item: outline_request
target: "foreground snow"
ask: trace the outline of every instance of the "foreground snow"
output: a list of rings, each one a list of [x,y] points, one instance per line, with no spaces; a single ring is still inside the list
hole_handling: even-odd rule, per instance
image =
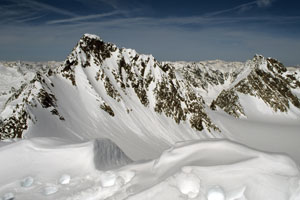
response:
[[[58,139],[35,138],[18,142],[14,144],[4,144],[0,149],[1,162],[0,169],[0,199],[10,200],[15,199],[29,200],[34,199],[64,199],[77,200],[124,199],[136,200],[144,199],[168,199],[239,200],[263,200],[268,199],[277,200],[296,200],[300,198],[300,173],[296,164],[289,158],[285,156],[265,153],[254,150],[236,143],[225,140],[195,141],[178,143],[172,148],[163,152],[159,159],[130,164],[130,160],[118,147],[108,140],[101,140],[82,143],[70,144]],[[111,155],[102,153],[101,146],[110,146]],[[101,170],[101,163],[105,163],[105,168],[118,168],[109,171]],[[106,160],[117,160],[118,162],[111,163]]]

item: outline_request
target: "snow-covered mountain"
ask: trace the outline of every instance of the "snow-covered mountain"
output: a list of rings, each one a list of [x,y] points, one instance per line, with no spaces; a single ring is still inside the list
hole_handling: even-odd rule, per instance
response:
[[[258,55],[245,63],[216,61],[196,62],[158,62],[152,55],[141,55],[131,49],[118,48],[113,44],[102,41],[98,36],[85,34],[77,44],[64,63],[48,63],[49,67],[44,67],[39,70],[28,70],[24,78],[2,106],[0,133],[0,139],[43,137],[59,137],[71,139],[75,141],[83,141],[101,137],[110,139],[120,146],[132,159],[153,158],[159,155],[161,151],[178,141],[205,138],[232,138],[232,131],[228,131],[227,125],[232,123],[223,123],[217,115],[225,112],[236,118],[247,119],[257,119],[257,116],[267,116],[276,119],[276,117],[299,122],[300,112],[300,73],[298,69],[288,70],[277,60],[263,57]],[[3,70],[14,70],[21,71],[22,67],[2,67]],[[25,63],[26,68],[30,69],[32,65]],[[273,127],[266,132],[274,132]]]
[[[2,163],[0,167],[0,197],[6,200],[19,199],[132,199],[199,199],[218,200],[249,199],[253,200],[266,199],[278,199],[297,200],[300,196],[300,174],[298,166],[286,156],[263,153],[240,144],[266,151],[286,153],[300,164],[300,142],[300,68],[285,68],[279,61],[258,55],[246,62],[205,61],[199,62],[160,62],[150,55],[142,55],[131,49],[119,48],[113,44],[105,42],[95,35],[85,34],[79,41],[65,61],[61,62],[32,63],[28,62],[0,62],[1,79],[0,86],[0,155]]]

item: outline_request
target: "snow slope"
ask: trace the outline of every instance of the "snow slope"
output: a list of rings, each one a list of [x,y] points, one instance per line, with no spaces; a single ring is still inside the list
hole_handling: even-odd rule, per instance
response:
[[[174,147],[163,152],[161,156],[155,160],[130,164],[114,170],[106,171],[96,169],[96,152],[92,150],[95,147],[92,142],[72,144],[67,145],[60,139],[53,139],[37,138],[23,141],[17,144],[7,145],[1,148],[0,155],[4,160],[5,165],[0,166],[1,172],[0,197],[12,196],[16,199],[51,199],[88,200],[113,199],[117,200],[126,199],[181,199],[216,200],[220,199],[232,200],[236,199],[259,200],[271,199],[276,200],[295,200],[300,198],[300,172],[295,163],[287,156],[263,153],[227,140],[201,141],[193,141],[177,143]]]

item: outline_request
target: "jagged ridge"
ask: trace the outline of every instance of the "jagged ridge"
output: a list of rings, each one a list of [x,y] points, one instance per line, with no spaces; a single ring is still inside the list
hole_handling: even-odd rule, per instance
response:
[[[285,67],[278,61],[274,59],[270,58],[266,58],[256,55],[251,64],[251,70],[247,77],[244,78],[231,88],[227,90],[223,90],[217,98],[217,99],[212,102],[211,107],[212,109],[216,109],[216,107],[219,107],[229,114],[236,117],[245,116],[245,113],[239,101],[238,93],[249,95],[260,98],[275,111],[287,112],[290,107],[290,103],[294,105],[295,107],[300,108],[300,102],[297,96],[293,94],[292,89],[299,88],[300,84],[299,80],[296,79],[294,74],[289,73]]]
[[[227,63],[220,65],[220,61],[213,62],[185,63],[158,62],[153,56],[141,55],[134,50],[117,48],[114,44],[104,42],[97,36],[85,34],[80,40],[66,60],[60,67],[43,73],[39,73],[28,83],[24,83],[20,89],[14,93],[6,103],[6,108],[12,105],[12,112],[4,117],[0,126],[0,139],[23,137],[38,120],[34,115],[37,107],[41,108],[52,114],[61,126],[69,125],[73,132],[78,132],[69,124],[75,124],[72,118],[73,113],[81,113],[78,107],[76,111],[63,109],[64,101],[74,101],[74,99],[67,99],[57,92],[57,87],[62,87],[74,93],[79,102],[83,102],[83,107],[93,103],[93,109],[97,107],[98,111],[89,109],[87,113],[95,112],[95,122],[86,121],[87,126],[91,126],[103,118],[117,121],[127,113],[127,117],[131,119],[136,126],[135,120],[139,118],[136,113],[146,109],[150,113],[154,112],[171,119],[177,124],[186,126],[187,121],[192,130],[186,128],[186,131],[195,134],[199,133],[220,132],[220,128],[215,125],[207,113],[208,108],[214,110],[219,108],[236,117],[245,116],[246,114],[239,100],[239,93],[253,96],[261,99],[275,111],[287,112],[291,102],[295,107],[300,108],[299,98],[293,93],[293,89],[300,88],[299,76],[297,71],[290,72],[278,61],[270,58],[266,59],[257,55],[253,60],[246,63]],[[87,95],[93,96],[85,104],[84,99]],[[88,136],[92,128],[84,131]],[[135,103],[135,99],[139,100],[139,104]],[[86,116],[80,116],[83,121]],[[167,142],[172,139],[166,138]]]

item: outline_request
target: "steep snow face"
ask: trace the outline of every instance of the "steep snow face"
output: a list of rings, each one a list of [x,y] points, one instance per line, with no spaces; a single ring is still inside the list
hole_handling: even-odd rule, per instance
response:
[[[253,200],[263,200],[267,199],[278,200],[296,200],[300,198],[300,173],[295,163],[288,157],[281,155],[263,153],[238,144],[224,140],[204,141],[193,141],[177,143],[174,147],[163,152],[161,156],[155,160],[130,164],[117,169],[106,171],[96,169],[97,157],[94,150],[95,146],[93,142],[70,144],[65,144],[66,141],[58,139],[34,138],[36,139],[24,140],[16,144],[11,144],[1,148],[0,155],[6,165],[1,165],[0,183],[0,196],[9,199],[46,199],[91,200],[112,199],[119,200],[128,199],[132,200],[149,199],[167,199],[230,200],[242,199]],[[106,140],[100,142],[116,147],[116,145]],[[110,148],[111,152],[113,156],[114,148]],[[112,156],[117,160],[121,158]]]

